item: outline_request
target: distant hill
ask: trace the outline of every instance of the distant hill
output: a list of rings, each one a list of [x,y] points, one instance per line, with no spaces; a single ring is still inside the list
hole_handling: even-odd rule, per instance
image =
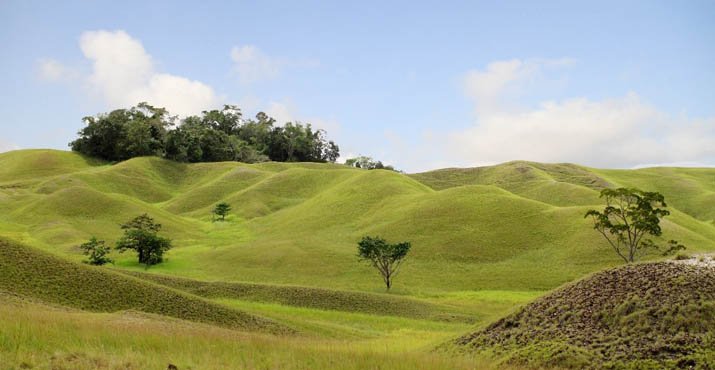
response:
[[[715,362],[715,267],[669,263],[649,263],[621,267],[598,273],[557,290],[529,304],[522,309],[494,323],[482,330],[459,338],[452,344],[457,350],[492,354],[509,363],[535,366],[552,366],[574,368],[623,368],[654,369],[673,368],[712,369]]]
[[[447,169],[410,175],[380,170],[363,170],[335,164],[303,163],[265,163],[249,165],[235,162],[184,164],[153,157],[136,158],[113,165],[80,156],[75,153],[52,150],[22,150],[0,154],[0,235],[78,262],[83,258],[76,246],[93,235],[112,243],[121,235],[118,225],[145,211],[163,225],[165,233],[177,246],[167,254],[167,262],[151,268],[152,272],[198,279],[297,285],[382,292],[381,282],[371,267],[357,262],[355,255],[356,242],[364,235],[380,235],[394,241],[410,240],[414,247],[395,286],[395,293],[415,294],[482,289],[547,290],[592,272],[620,263],[582,215],[590,208],[601,206],[597,191],[606,186],[635,186],[664,193],[673,213],[664,222],[665,237],[681,240],[691,252],[715,251],[715,169],[658,168],[635,170],[600,170],[569,164],[546,164],[520,162],[470,169]],[[210,209],[219,201],[229,202],[234,210],[226,223],[211,223]],[[131,255],[115,255],[118,269],[142,270]]]

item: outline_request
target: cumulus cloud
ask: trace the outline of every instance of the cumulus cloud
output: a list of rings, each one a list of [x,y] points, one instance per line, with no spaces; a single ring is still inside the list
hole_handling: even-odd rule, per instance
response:
[[[545,67],[554,66],[551,62],[511,60],[489,64],[486,69],[469,72],[464,79],[466,95],[474,101],[476,116],[474,125],[466,129],[451,132],[436,139],[445,143],[444,150],[454,159],[466,165],[492,164],[519,159],[546,162],[571,162],[600,167],[630,167],[648,164],[693,162],[715,164],[715,117],[700,119],[669,115],[659,110],[633,92],[621,97],[599,100],[573,98],[556,101],[544,101],[534,108],[522,106],[505,108],[503,102],[508,89],[522,89],[531,77]]]
[[[156,106],[166,107],[170,112],[184,116],[196,113],[219,105],[218,97],[212,88],[204,83],[179,76],[158,72],[153,58],[144,48],[141,42],[123,31],[107,31],[102,30],[84,32],[80,39],[80,48],[84,56],[92,62],[92,73],[86,78],[90,90],[101,97],[110,108],[128,107],[144,100]],[[49,72],[54,69],[50,65]]]
[[[466,95],[474,101],[476,110],[481,113],[487,113],[507,109],[504,105],[504,98],[508,96],[514,98],[526,87],[527,83],[536,79],[544,69],[557,68],[572,65],[575,60],[568,58],[561,59],[538,59],[522,60],[516,59],[501,61],[496,61],[488,64],[485,70],[474,70],[468,71],[464,78],[464,90]]]

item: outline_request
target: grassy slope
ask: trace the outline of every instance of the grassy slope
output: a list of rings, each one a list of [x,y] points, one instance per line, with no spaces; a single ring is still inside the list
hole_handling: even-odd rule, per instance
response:
[[[290,332],[289,329],[269,320],[240,311],[230,309],[191,295],[103,269],[76,264],[10,241],[0,239],[0,290],[38,299],[45,302],[100,312],[112,312],[124,310],[135,310],[243,330],[257,330],[277,332]]]
[[[451,321],[472,322],[473,320],[456,307],[431,303],[426,301],[391,295],[298,286],[277,285],[231,282],[208,282],[162,275],[136,272],[123,272],[130,275],[159,284],[211,299],[229,299],[267,303],[326,310],[343,311],[385,316],[395,316],[443,321]]]
[[[542,366],[560,366],[572,368],[633,368],[652,369],[677,368],[710,369],[715,363],[715,267],[661,262],[625,266],[601,272],[561,288],[536,300],[520,310],[492,324],[485,329],[456,339],[452,348],[483,353],[492,353],[509,362]]]
[[[598,190],[609,185],[637,186],[663,192],[674,210],[664,227],[668,237],[683,240],[692,252],[715,250],[712,198],[715,170],[681,169],[652,169],[633,171],[596,170],[576,166],[516,162],[475,169],[449,169],[407,176],[387,171],[365,171],[337,165],[306,163],[269,163],[254,165],[230,163],[179,164],[155,158],[137,158],[115,165],[92,161],[72,153],[47,150],[0,153],[0,234],[74,261],[83,259],[76,246],[92,234],[112,242],[120,236],[119,224],[145,211],[164,224],[164,231],[178,246],[169,252],[166,263],[152,268],[152,272],[201,280],[180,280],[166,276],[147,281],[121,277],[142,287],[236,312],[250,312],[323,337],[350,339],[343,348],[333,340],[322,343],[253,342],[230,355],[222,352],[215,361],[246,361],[246,354],[258,350],[267,355],[257,367],[273,367],[292,362],[306,366],[331,367],[329,363],[384,364],[441,364],[427,367],[461,367],[442,358],[414,354],[468,329],[461,316],[466,313],[483,325],[547,290],[594,271],[619,263],[582,217],[587,208],[599,206]],[[393,292],[418,299],[355,292],[382,292],[381,282],[372,268],[355,260],[355,242],[364,234],[379,234],[394,240],[412,240],[414,248]],[[123,337],[125,344],[109,343],[102,333],[110,333],[112,325],[97,324],[98,318],[71,324],[77,330],[98,330],[98,335],[73,334],[75,343],[61,348],[69,352],[98,342],[122,352],[138,332]],[[46,281],[23,292],[68,305],[58,292],[68,289],[77,293],[79,285],[48,285]],[[230,201],[235,210],[226,223],[211,223],[210,208],[220,200]],[[115,255],[117,267],[138,274],[142,269],[130,255]],[[388,346],[411,352],[408,356],[375,356],[376,349]],[[184,363],[221,367],[207,357],[196,360],[196,352],[188,351]],[[203,348],[204,338],[182,334],[180,346]],[[120,355],[142,359],[135,368],[157,363],[148,352]],[[165,335],[153,333],[149,348],[176,354],[158,343]],[[31,349],[22,354],[4,349],[0,355],[11,355],[16,362],[35,355]],[[41,352],[51,348],[50,339],[30,342]],[[59,328],[67,325],[67,316],[51,314]],[[74,272],[101,271],[85,266],[71,265]],[[270,350],[273,346],[289,346],[288,355]],[[79,298],[74,307],[93,307]],[[102,272],[103,277],[121,278],[114,272]],[[458,319],[452,323],[437,321],[451,316]],[[235,344],[218,345],[229,353]],[[215,300],[212,304],[194,294]],[[154,285],[162,280],[169,288]]]
[[[588,208],[599,206],[598,190],[608,184],[634,186],[662,191],[675,211],[664,224],[667,237],[681,240],[693,251],[715,250],[715,227],[710,203],[715,186],[715,170],[655,169],[632,171],[595,170],[573,165],[548,165],[521,161],[474,169],[448,169],[407,176],[392,172],[348,169],[340,165],[271,163],[252,165],[231,163],[179,164],[155,158],[137,158],[112,166],[95,163],[91,165],[75,154],[55,151],[16,151],[0,156],[5,163],[22,163],[3,170],[0,183],[0,234],[77,260],[82,259],[75,246],[93,234],[112,243],[121,234],[117,225],[144,211],[160,221],[177,246],[168,255],[168,262],[154,268],[155,272],[200,279],[289,284],[354,290],[381,291],[380,282],[372,268],[355,260],[355,242],[364,234],[380,234],[392,240],[411,240],[415,247],[394,289],[401,294],[423,295],[479,289],[504,290],[547,290],[590,272],[620,263],[582,216]],[[210,208],[220,199],[230,202],[235,210],[227,223],[210,223]],[[118,256],[118,266],[136,270],[140,267],[128,256]],[[33,176],[27,176],[24,166],[31,166]]]
[[[287,336],[274,336],[236,331],[136,312],[106,313],[91,313],[45,306],[0,295],[0,368],[5,369],[70,369],[75,370],[116,369],[137,370],[166,368],[169,362],[181,369],[377,369],[493,369],[492,365],[482,360],[453,356],[446,356],[423,349],[434,340],[428,333],[446,329],[422,324],[421,329],[412,322],[384,320],[379,317],[357,319],[348,317],[329,318],[316,312],[278,313],[274,315],[299,317],[302,324],[319,321],[325,325],[349,326],[361,336],[368,335],[376,338],[359,341]],[[272,311],[281,311],[279,306]]]

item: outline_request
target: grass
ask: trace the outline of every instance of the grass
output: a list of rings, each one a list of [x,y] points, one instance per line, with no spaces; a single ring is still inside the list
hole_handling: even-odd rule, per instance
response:
[[[42,168],[41,175],[13,181],[7,176],[0,191],[0,234],[77,261],[82,259],[76,246],[93,235],[112,243],[121,235],[118,225],[145,211],[157,219],[177,247],[167,254],[167,263],[154,267],[154,272],[202,280],[269,283],[376,292],[383,291],[379,277],[370,266],[356,262],[355,243],[365,234],[378,234],[393,240],[411,240],[414,248],[402,274],[395,281],[394,294],[415,295],[468,290],[548,290],[589,273],[620,263],[582,216],[587,209],[599,206],[598,189],[609,184],[637,185],[647,189],[651,182],[671,200],[674,215],[664,223],[666,237],[678,239],[693,252],[715,251],[715,228],[705,202],[701,211],[691,199],[706,198],[714,188],[712,170],[684,170],[682,179],[671,173],[673,169],[626,171],[602,171],[571,165],[548,165],[521,161],[477,169],[449,169],[407,176],[389,171],[368,171],[336,165],[309,163],[273,163],[250,165],[230,162],[220,163],[181,164],[155,158],[137,158],[114,165],[97,163],[78,167],[85,159],[73,153],[54,151],[19,151],[3,154],[4,161]],[[211,223],[210,209],[219,201],[229,201],[234,210],[227,223]],[[141,270],[130,255],[117,255],[118,266],[132,270]],[[46,160],[51,165],[42,165],[26,160],[29,155]],[[525,271],[531,278],[523,279],[512,271]],[[50,170],[55,167],[73,170]]]
[[[309,287],[231,282],[208,282],[162,275],[137,272],[125,272],[142,279],[211,299],[223,298],[266,303],[275,303],[280,305],[350,312],[355,312],[375,315],[392,316],[449,321],[471,322],[470,317],[465,314],[463,310],[443,304],[436,304],[417,299],[390,295],[350,291],[346,291]]]
[[[34,298],[44,302],[98,312],[113,312],[125,310],[134,310],[244,330],[279,332],[291,332],[291,330],[272,321],[237,310],[233,310],[186,293],[148,283],[141,280],[95,267],[79,265],[6,240],[0,240],[0,290]]]
[[[380,345],[365,345],[346,340],[311,338],[280,337],[251,333],[243,333],[211,326],[167,319],[158,316],[132,313],[91,313],[50,308],[32,303],[9,304],[6,298],[0,305],[0,369],[102,369],[163,369],[170,363],[181,369],[222,369],[231,368],[254,369],[307,369],[332,368],[355,369],[492,369],[493,365],[486,361],[465,357],[446,356],[428,351],[415,350],[407,336],[403,336],[403,348],[393,347],[386,341]]]
[[[555,366],[574,368],[687,368],[708,369],[715,365],[715,274],[715,270],[709,267],[662,262],[626,266],[601,272],[559,289],[529,304],[520,310],[475,333],[461,337],[454,342],[457,349],[495,354],[505,362],[528,365]]]
[[[470,169],[447,169],[410,175],[378,170],[370,171],[320,163],[266,163],[249,165],[235,162],[182,164],[155,158],[136,158],[112,165],[67,152],[48,150],[24,150],[0,154],[0,239],[18,241],[0,251],[5,258],[1,288],[52,303],[91,311],[75,315],[95,318],[81,325],[111,332],[111,328],[96,324],[99,317],[120,317],[120,310],[136,310],[199,322],[238,327],[248,317],[301,331],[299,338],[252,337],[239,353],[261,350],[269,357],[246,367],[282,367],[294,355],[299,366],[310,367],[312,357],[320,357],[317,367],[330,367],[331,362],[372,368],[385,364],[396,367],[435,362],[433,367],[469,367],[475,363],[424,354],[429,346],[472,329],[465,322],[481,327],[553,288],[621,262],[582,216],[590,208],[603,207],[597,193],[605,186],[633,186],[663,192],[673,213],[663,222],[664,238],[681,240],[692,254],[715,251],[715,169],[660,168],[637,170],[600,170],[575,165],[520,162]],[[166,254],[166,262],[151,268],[148,276],[132,254],[113,254],[115,269],[77,265],[84,258],[77,246],[93,235],[112,244],[122,235],[118,225],[142,213],[148,213],[163,225],[162,234],[172,239],[175,247]],[[381,235],[392,241],[411,240],[413,248],[390,294],[386,294],[380,278],[371,266],[356,260],[356,243],[363,235]],[[133,332],[114,348],[101,336],[77,338],[77,346],[60,346],[64,356],[77,352],[83,361],[93,358],[122,361],[135,356],[142,359],[133,367],[164,366],[148,357],[151,352],[127,353]],[[219,201],[228,201],[234,209],[226,222],[211,222],[210,209]],[[94,292],[81,290],[90,280],[102,287],[118,285],[118,296],[92,296]],[[16,365],[37,353],[46,366],[49,340],[13,359]],[[182,363],[201,368],[222,367],[209,358],[193,359],[185,356]],[[405,353],[395,356],[382,353],[380,347],[392,343]],[[152,345],[159,353],[172,354],[170,348],[156,344],[166,336],[157,334]],[[203,348],[200,340],[193,343],[188,328],[181,345]],[[17,258],[46,261],[48,265],[24,265]],[[63,321],[75,313],[42,312]],[[224,353],[219,361],[247,361]],[[112,349],[105,351],[91,345],[92,340]],[[169,304],[147,304],[137,296]],[[227,339],[220,347],[228,352],[232,345]],[[285,356],[272,346],[290,348]],[[37,279],[31,271],[44,271]]]

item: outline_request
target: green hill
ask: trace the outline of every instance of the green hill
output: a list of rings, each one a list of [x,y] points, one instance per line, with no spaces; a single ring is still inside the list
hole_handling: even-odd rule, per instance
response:
[[[8,292],[35,299],[43,302],[98,312],[114,312],[126,310],[135,310],[242,330],[276,332],[290,332],[290,329],[272,321],[213,303],[189,294],[102,269],[75,264],[19,244],[0,239],[0,291]]]
[[[0,234],[75,260],[82,259],[76,246],[92,234],[111,243],[120,236],[119,224],[145,211],[158,220],[177,247],[167,254],[167,262],[152,269],[156,272],[198,279],[300,285],[337,289],[381,291],[381,283],[370,266],[356,262],[355,243],[365,234],[379,234],[391,240],[411,240],[414,248],[401,276],[395,282],[395,291],[404,294],[423,294],[480,289],[547,290],[594,271],[620,263],[582,216],[587,209],[600,206],[598,191],[606,185],[635,186],[664,193],[674,214],[664,221],[665,237],[681,240],[693,252],[715,250],[715,227],[711,205],[715,186],[715,169],[691,169],[597,170],[574,165],[521,162],[471,169],[448,169],[410,175],[381,170],[369,171],[332,164],[304,163],[267,163],[250,165],[232,162],[183,164],[155,158],[136,158],[114,165],[89,161],[75,153],[47,150],[5,152],[0,158],[5,165],[0,180]],[[234,209],[227,223],[211,223],[210,209],[219,201],[228,201]],[[129,255],[117,255],[118,267],[140,269]]]
[[[23,319],[16,323],[0,318],[0,361],[16,367],[73,368],[140,368],[167,366],[152,354],[179,358],[184,368],[225,368],[240,364],[249,368],[324,368],[346,363],[355,368],[494,368],[486,357],[454,357],[428,353],[437,345],[488,324],[551,289],[621,263],[582,215],[590,208],[603,207],[598,192],[606,186],[627,186],[663,192],[673,214],[663,222],[664,238],[682,241],[690,253],[715,252],[715,169],[656,168],[637,170],[599,170],[576,165],[519,162],[469,169],[446,169],[411,175],[382,170],[369,171],[332,164],[308,163],[178,163],[146,156],[111,165],[69,152],[50,150],[24,150],[0,154],[0,295],[33,301],[17,304],[0,298],[0,311]],[[93,235],[112,244],[121,236],[120,224],[145,212],[163,225],[162,233],[174,243],[164,262],[145,271],[133,255],[112,253],[115,267],[93,267],[77,263],[84,258],[77,246]],[[372,267],[356,259],[356,243],[363,235],[380,235],[392,241],[408,240],[414,246],[389,295]],[[229,202],[233,209],[226,222],[212,222],[211,209],[220,201]],[[118,326],[132,329],[119,340],[114,339]],[[53,353],[58,347],[70,352],[61,356]],[[265,333],[294,333],[290,338]],[[142,325],[166,332],[147,332]],[[661,259],[655,253],[646,259]]]

